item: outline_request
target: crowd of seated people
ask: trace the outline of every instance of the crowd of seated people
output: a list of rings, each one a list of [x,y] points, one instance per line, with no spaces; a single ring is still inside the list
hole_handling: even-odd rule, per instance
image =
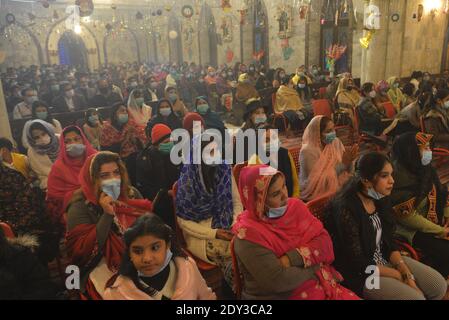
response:
[[[449,256],[441,254],[449,250],[449,207],[447,187],[440,181],[432,154],[433,147],[446,148],[449,138],[448,78],[434,79],[428,73],[414,72],[409,82],[395,76],[377,83],[363,83],[359,89],[353,76],[345,72],[331,79],[315,65],[308,70],[302,65],[292,75],[282,68],[266,70],[262,65],[200,66],[193,64],[135,64],[105,67],[94,72],[81,72],[67,66],[46,66],[15,69],[9,68],[2,78],[11,125],[15,130],[14,140],[0,137],[0,221],[12,229],[16,237],[10,238],[0,229],[0,274],[1,298],[57,298],[65,288],[49,286],[42,290],[42,283],[49,283],[48,266],[62,255],[67,255],[68,263],[80,267],[81,282],[76,298],[120,300],[211,299],[223,298],[222,292],[209,283],[205,269],[218,271],[231,298],[256,299],[341,300],[375,299],[440,300],[446,295],[449,275]],[[348,127],[375,138],[384,136],[392,143],[377,146],[376,152],[362,153],[365,144],[359,140],[348,144],[340,134],[339,127],[344,116]],[[173,152],[183,142],[188,148],[198,144],[202,160],[195,164],[193,152],[182,155],[191,162],[179,164],[172,161]],[[372,265],[379,271],[382,290],[373,290],[366,286],[366,269]],[[196,135],[214,129],[231,148],[220,148],[216,141],[205,141]],[[397,241],[419,250],[423,257],[420,262],[401,255]],[[330,206],[317,218],[308,206],[325,199]],[[326,98],[329,108],[324,114],[315,113],[314,101]],[[187,132],[188,142],[176,140],[174,133],[182,128]],[[255,146],[248,139],[239,144],[237,137],[255,133]],[[29,266],[13,267],[27,261],[39,261],[34,269],[28,271]],[[298,139],[293,146],[282,143],[292,136]],[[229,149],[235,152],[231,158],[224,152]],[[243,157],[235,156],[243,145]],[[79,115],[78,119],[66,117],[71,114]],[[276,128],[281,135],[272,134]]]

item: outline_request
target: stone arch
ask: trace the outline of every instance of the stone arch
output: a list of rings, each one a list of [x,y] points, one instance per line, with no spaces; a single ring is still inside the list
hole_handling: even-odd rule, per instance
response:
[[[133,30],[125,28],[118,31],[113,31],[106,33],[104,38],[103,45],[105,64],[113,63],[126,62],[135,62],[133,61],[129,61],[129,53],[133,52],[136,54],[135,59],[139,64],[141,62],[140,45],[136,34]],[[122,45],[118,44],[118,47],[114,47],[114,52],[115,56],[112,56],[109,51],[109,47],[111,43],[110,39],[114,40],[114,46],[117,39],[118,40],[127,41],[127,45]],[[128,46],[135,46],[133,48]]]
[[[30,52],[24,52],[28,58],[29,57],[37,57],[37,60],[33,60],[32,64],[42,64],[46,61],[44,61],[44,56],[42,52],[42,48],[37,37],[36,36],[29,28],[18,21],[15,22],[15,23],[5,28],[11,28],[18,27],[19,32],[23,32],[31,39],[30,43],[31,47],[36,49],[36,53],[35,55]],[[22,62],[18,64],[22,64],[23,60],[20,56],[17,56],[17,53],[20,53],[20,50],[13,50],[14,56],[18,60]],[[10,42],[11,45],[14,46],[14,39],[11,39]],[[21,47],[21,50],[23,50],[23,47]],[[7,55],[7,58],[9,61],[8,57]],[[8,62],[5,63],[8,64]]]
[[[217,35],[215,19],[212,12],[211,7],[206,3],[202,6],[201,10],[198,28],[199,48],[200,64],[204,64],[209,63],[214,66],[218,66],[218,62]]]
[[[64,17],[53,24],[49,31],[46,41],[46,48],[47,58],[48,64],[58,64],[59,62],[58,47],[59,41],[62,35],[67,31],[72,31],[66,27],[65,21],[68,17]],[[98,42],[94,34],[87,26],[87,25],[82,22],[80,23],[81,31],[81,37],[84,44],[86,48],[87,54],[87,67],[91,70],[98,69],[101,64]]]

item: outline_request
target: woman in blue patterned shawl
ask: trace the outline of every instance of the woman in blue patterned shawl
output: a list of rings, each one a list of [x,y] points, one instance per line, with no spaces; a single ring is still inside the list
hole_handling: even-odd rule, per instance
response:
[[[232,273],[230,249],[230,241],[232,237],[231,228],[237,217],[243,210],[237,186],[233,178],[231,166],[222,161],[221,154],[216,147],[211,154],[211,162],[201,158],[201,164],[184,164],[178,182],[178,190],[176,196],[176,210],[178,223],[183,232],[188,251],[196,257],[210,264],[217,265],[224,271],[225,279],[231,281]],[[213,145],[204,143],[201,148],[211,150]]]

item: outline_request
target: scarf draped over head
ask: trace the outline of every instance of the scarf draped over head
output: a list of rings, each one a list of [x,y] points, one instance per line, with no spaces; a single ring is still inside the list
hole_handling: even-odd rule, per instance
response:
[[[30,146],[32,148],[40,155],[47,155],[53,163],[55,161],[58,155],[60,147],[58,139],[55,134],[54,127],[50,124],[42,120],[34,120],[27,123],[25,129],[27,139]],[[32,126],[35,130],[36,127],[46,132],[50,136],[51,140],[50,144],[45,146],[37,145],[35,140],[33,139],[31,130]]]
[[[347,90],[349,80],[353,80],[353,79],[345,77],[339,81],[339,83],[337,91],[336,96],[338,100],[338,103],[347,104],[356,107],[361,99],[360,95],[357,90]]]
[[[142,107],[138,106],[138,105],[136,101],[135,94],[136,90],[133,90],[130,95],[128,99],[128,112],[130,116],[130,120],[139,126],[146,126],[149,120],[151,119],[152,115],[152,108],[144,104]]]
[[[214,188],[212,192],[206,191],[202,170],[203,165],[185,164],[182,169],[178,183],[178,191],[176,197],[176,209],[177,215],[183,219],[196,222],[200,222],[212,218],[212,228],[229,230],[233,222],[232,174],[230,165],[222,164],[215,167]],[[193,151],[189,157],[193,158]]]
[[[279,258],[292,250],[297,250],[304,259],[305,266],[321,265],[320,269],[316,271],[317,280],[310,280],[303,283],[292,293],[291,299],[315,299],[320,297],[324,299],[338,299],[344,294],[348,294],[347,290],[339,286],[336,282],[341,280],[341,276],[330,265],[334,260],[333,248],[331,238],[319,220],[312,215],[304,203],[297,199],[289,199],[285,215],[277,219],[269,219],[265,213],[267,195],[271,181],[275,175],[282,174],[275,169],[265,165],[256,165],[243,168],[240,174],[239,189],[243,205],[247,209],[238,217],[233,229],[234,234],[239,238],[259,245],[271,251]]]
[[[390,77],[387,81],[388,84],[390,89],[387,92],[390,99],[390,100],[398,111],[400,111],[399,109],[401,102],[404,108],[407,100],[405,96],[402,92],[400,88],[395,88],[394,85],[397,79],[397,77]]]
[[[337,166],[342,163],[342,158],[345,151],[345,148],[339,138],[335,139],[331,144],[325,145],[322,150],[321,133],[321,122],[324,116],[315,116],[306,128],[303,138],[303,145],[302,149],[308,149],[308,151],[317,155],[318,160],[311,169],[306,188],[301,193],[302,199],[311,200],[319,197],[333,194],[337,192],[340,184],[336,169]]]
[[[79,175],[82,167],[86,159],[97,152],[92,146],[80,128],[73,126],[65,128],[60,138],[60,146],[61,146],[58,158],[52,167],[51,171],[48,178],[48,182],[47,201],[53,202],[53,205],[58,207],[52,210],[54,214],[61,215],[66,208],[75,191],[80,188]],[[64,136],[65,132],[74,128],[77,129],[81,136],[84,144],[86,148],[84,156],[80,159],[71,158],[66,151],[66,146]]]

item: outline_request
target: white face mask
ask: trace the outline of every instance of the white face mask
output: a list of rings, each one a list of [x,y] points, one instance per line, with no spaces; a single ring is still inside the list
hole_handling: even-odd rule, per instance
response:
[[[369,197],[373,199],[374,200],[378,200],[376,201],[383,199],[385,196],[382,194],[378,192],[373,188],[369,188],[367,192]]]
[[[430,165],[433,159],[433,155],[432,151],[428,150],[426,150],[423,152],[422,159],[422,164],[423,166],[427,166]]]
[[[377,95],[377,92],[373,90],[373,92],[372,90],[369,94],[370,97],[374,99]]]

